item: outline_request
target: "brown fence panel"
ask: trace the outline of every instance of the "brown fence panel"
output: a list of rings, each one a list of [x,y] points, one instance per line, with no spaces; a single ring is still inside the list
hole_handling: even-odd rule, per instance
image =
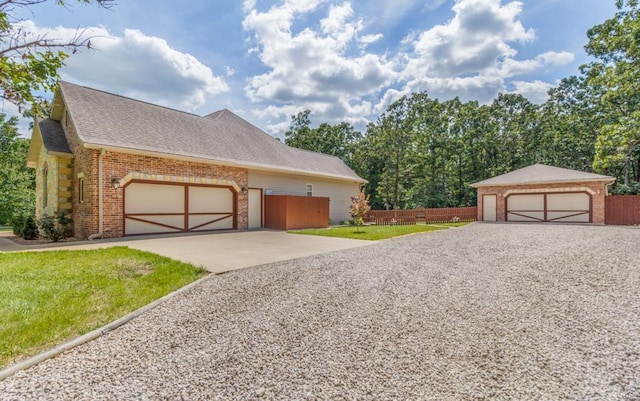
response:
[[[477,217],[477,207],[463,207],[459,208],[437,208],[425,209],[425,223],[440,223],[453,222],[457,217],[457,221],[466,222],[476,221]]]
[[[640,195],[618,195],[614,196],[609,196],[605,197],[605,224],[616,225],[636,225],[640,224]]]
[[[365,220],[370,223],[374,223],[378,225],[415,225],[417,220],[417,212],[413,210],[388,210],[390,211],[371,210]]]
[[[265,227],[281,230],[299,229],[306,228],[324,228],[329,226],[329,198],[321,197],[291,196],[289,195],[265,195],[264,210]]]
[[[373,210],[368,213],[366,221],[380,225],[401,225],[416,224],[419,220],[428,223],[441,223],[450,222],[455,220],[463,222],[475,221],[477,217],[477,207],[464,207],[460,208],[438,208],[406,210]]]

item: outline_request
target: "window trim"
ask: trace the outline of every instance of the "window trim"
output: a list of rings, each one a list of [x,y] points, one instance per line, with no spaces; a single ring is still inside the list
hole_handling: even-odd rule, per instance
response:
[[[82,204],[83,202],[84,204],[84,179],[82,176],[80,179],[79,177],[78,188],[78,202]]]
[[[312,197],[313,195],[313,184],[307,183],[306,186],[306,196]]]
[[[43,167],[42,174],[43,183],[42,186],[43,195],[42,199],[43,205],[42,204],[43,209],[46,209],[48,205],[48,178],[49,172],[48,165],[45,163]]]

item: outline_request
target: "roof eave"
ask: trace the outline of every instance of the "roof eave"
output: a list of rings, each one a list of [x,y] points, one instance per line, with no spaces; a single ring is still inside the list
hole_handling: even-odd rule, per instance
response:
[[[519,185],[541,185],[556,184],[573,183],[596,182],[613,182],[617,179],[614,177],[603,177],[601,178],[586,179],[564,180],[536,181],[530,182],[517,182],[501,183],[497,184],[493,183],[489,183],[483,184],[482,182],[471,184],[469,185],[474,188],[491,187],[499,187]]]
[[[84,142],[83,146],[88,149],[101,149],[121,153],[142,155],[167,159],[187,161],[210,164],[223,165],[233,167],[266,171],[285,173],[293,173],[301,175],[328,178],[343,181],[349,181],[362,184],[369,182],[359,177],[352,177],[322,173],[316,173],[304,170],[277,167],[255,163],[243,163],[231,160],[221,159],[222,158],[215,159],[192,156],[174,154],[130,148],[94,143]]]

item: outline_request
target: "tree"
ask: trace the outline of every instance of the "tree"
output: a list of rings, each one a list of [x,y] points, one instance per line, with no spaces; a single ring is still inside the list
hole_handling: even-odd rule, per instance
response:
[[[68,52],[74,53],[81,48],[91,48],[91,38],[82,36],[84,32],[80,31],[70,41],[62,41],[51,38],[46,35],[37,35],[26,30],[15,15],[16,8],[26,8],[43,3],[48,0],[5,0],[0,2],[0,97],[18,106],[19,110],[30,109],[36,115],[42,115],[43,107],[46,101],[38,92],[53,92],[57,83],[58,71],[63,65],[65,59],[69,57]],[[113,0],[95,0],[101,7],[109,7]],[[66,6],[68,2],[64,0],[55,0],[62,6]],[[90,4],[92,0],[76,0],[81,3]]]
[[[585,77],[572,76],[561,80],[557,87],[553,88],[549,91],[549,99],[542,107],[540,116],[543,146],[547,149],[540,161],[546,164],[583,171],[593,171],[594,146],[605,117],[599,104],[600,94],[596,87],[589,86]]]
[[[361,227],[364,223],[364,219],[367,214],[371,208],[369,205],[369,196],[367,195],[361,190],[356,197],[351,197],[351,204],[349,210],[349,212],[353,219],[356,227]]]
[[[628,185],[631,180],[640,180],[640,11],[638,0],[616,0],[618,11],[615,16],[592,28],[587,33],[589,41],[585,48],[588,54],[594,56],[597,60],[581,67],[590,85],[603,91],[599,104],[605,111],[607,118],[600,131],[595,146],[594,168],[599,171],[621,171],[624,185]]]
[[[17,126],[18,120],[15,116],[6,120],[5,114],[0,114],[0,206],[0,223],[5,224],[33,213],[35,208],[35,170],[26,167],[26,161],[30,140],[19,137]]]
[[[345,122],[335,125],[323,123],[317,128],[311,128],[310,114],[310,110],[306,110],[290,117],[292,121],[289,130],[285,132],[285,143],[289,146],[321,153],[336,156],[343,160],[347,165],[352,166],[352,160],[356,144],[362,139],[362,134],[354,129],[351,125]]]

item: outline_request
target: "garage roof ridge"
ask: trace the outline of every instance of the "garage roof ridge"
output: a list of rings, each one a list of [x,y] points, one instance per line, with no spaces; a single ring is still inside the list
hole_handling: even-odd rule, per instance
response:
[[[574,170],[537,163],[532,165],[515,170],[511,172],[471,184],[469,185],[474,188],[493,186],[544,184],[596,181],[609,181],[613,182],[615,178],[610,176]]]

